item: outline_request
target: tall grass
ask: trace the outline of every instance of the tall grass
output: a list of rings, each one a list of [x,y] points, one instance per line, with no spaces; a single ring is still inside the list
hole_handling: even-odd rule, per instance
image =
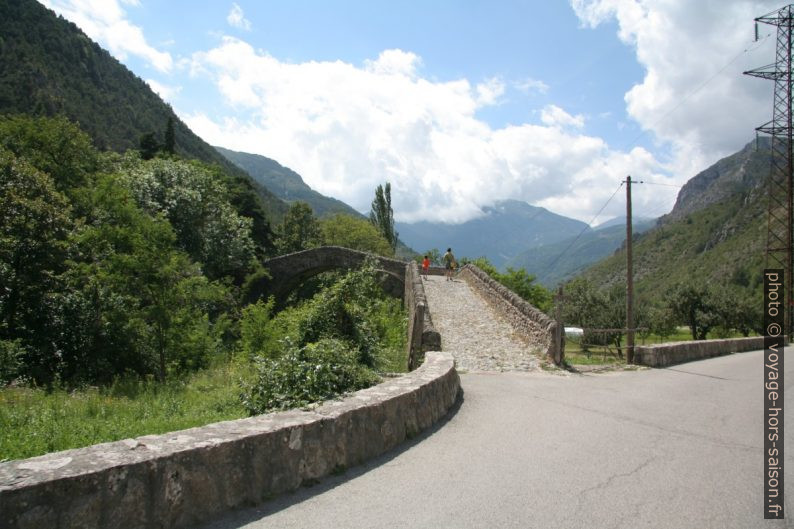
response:
[[[240,400],[240,380],[250,376],[248,366],[232,363],[211,368],[181,381],[163,383],[123,379],[105,388],[89,388],[73,391],[58,389],[48,392],[41,389],[14,387],[0,388],[0,461],[25,458],[52,452],[145,435],[163,433],[248,416]]]

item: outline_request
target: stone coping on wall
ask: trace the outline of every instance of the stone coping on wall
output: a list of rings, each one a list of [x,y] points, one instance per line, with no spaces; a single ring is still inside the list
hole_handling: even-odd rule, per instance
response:
[[[423,282],[418,264],[414,261],[410,261],[406,266],[405,275],[405,289],[404,302],[408,310],[409,326],[407,347],[411,365],[419,365],[424,351],[441,351],[441,338],[433,323],[430,309],[428,305]],[[419,308],[420,305],[424,306],[420,312]],[[421,317],[417,319],[418,313]]]
[[[537,345],[545,355],[557,364],[561,363],[562,358],[557,338],[558,332],[558,324],[544,313],[503,285],[492,278],[480,268],[472,264],[467,264],[460,269],[460,275],[488,301],[510,324],[517,334],[531,344]]]
[[[326,402],[311,409],[273,413],[245,419],[223,422],[162,435],[146,436],[55,453],[29,459],[0,463],[0,528],[142,528],[189,527],[236,507],[256,504],[279,493],[292,490],[334,472],[338,472],[383,453],[435,423],[447,413],[458,398],[460,384],[451,353],[429,352],[423,365],[412,372],[355,393],[343,399]]]
[[[636,364],[654,367],[662,367],[689,361],[708,358],[725,354],[763,349],[764,347],[763,337],[751,337],[749,338],[715,339],[709,340],[674,342],[644,346],[635,346],[634,353],[634,360]]]

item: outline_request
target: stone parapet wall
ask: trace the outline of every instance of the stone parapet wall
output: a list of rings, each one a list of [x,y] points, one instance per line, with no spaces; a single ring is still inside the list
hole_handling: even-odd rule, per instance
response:
[[[0,463],[0,528],[156,528],[191,527],[229,509],[253,504],[384,453],[440,420],[457,400],[461,384],[450,353],[431,352],[422,366],[410,373],[357,392],[342,400],[330,401],[309,410],[296,410],[225,422],[161,435],[153,435],[54,453],[30,459]]]
[[[427,305],[427,300],[418,265],[415,261],[410,261],[405,268],[405,287],[404,302],[408,312],[408,338],[407,343],[409,362],[409,371],[415,368],[422,363],[422,355],[428,351],[441,351],[441,340],[440,333],[435,329],[430,312]]]
[[[499,313],[507,320],[518,335],[529,343],[537,346],[557,364],[563,360],[557,338],[559,335],[557,322],[494,279],[476,265],[468,264],[460,269],[459,275],[473,288]]]
[[[662,367],[689,361],[708,358],[725,354],[763,349],[764,345],[763,337],[752,337],[750,338],[718,339],[710,340],[675,342],[645,346],[635,346],[634,355],[634,363],[654,367]]]

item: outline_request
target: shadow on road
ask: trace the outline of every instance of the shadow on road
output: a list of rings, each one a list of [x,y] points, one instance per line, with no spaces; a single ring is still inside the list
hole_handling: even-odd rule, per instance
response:
[[[457,413],[465,400],[462,386],[456,401],[445,416],[434,425],[415,437],[404,442],[390,451],[367,462],[349,469],[340,474],[327,476],[316,484],[304,486],[294,491],[285,493],[256,506],[237,509],[213,519],[200,527],[204,529],[231,529],[251,523],[324,493],[350,480],[357,478],[378,467],[387,463],[418,444],[429,438],[446,425]]]

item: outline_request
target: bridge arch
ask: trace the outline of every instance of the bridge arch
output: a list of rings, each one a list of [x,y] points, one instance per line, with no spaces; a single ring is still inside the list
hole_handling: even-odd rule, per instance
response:
[[[270,274],[270,278],[261,278],[250,285],[246,301],[252,302],[258,299],[274,296],[277,304],[281,304],[292,291],[308,279],[320,273],[335,269],[351,269],[359,267],[367,257],[373,257],[378,263],[378,269],[387,274],[389,279],[385,289],[399,296],[404,291],[406,262],[378,256],[352,249],[334,246],[326,246],[283,255],[267,260],[262,263]]]

